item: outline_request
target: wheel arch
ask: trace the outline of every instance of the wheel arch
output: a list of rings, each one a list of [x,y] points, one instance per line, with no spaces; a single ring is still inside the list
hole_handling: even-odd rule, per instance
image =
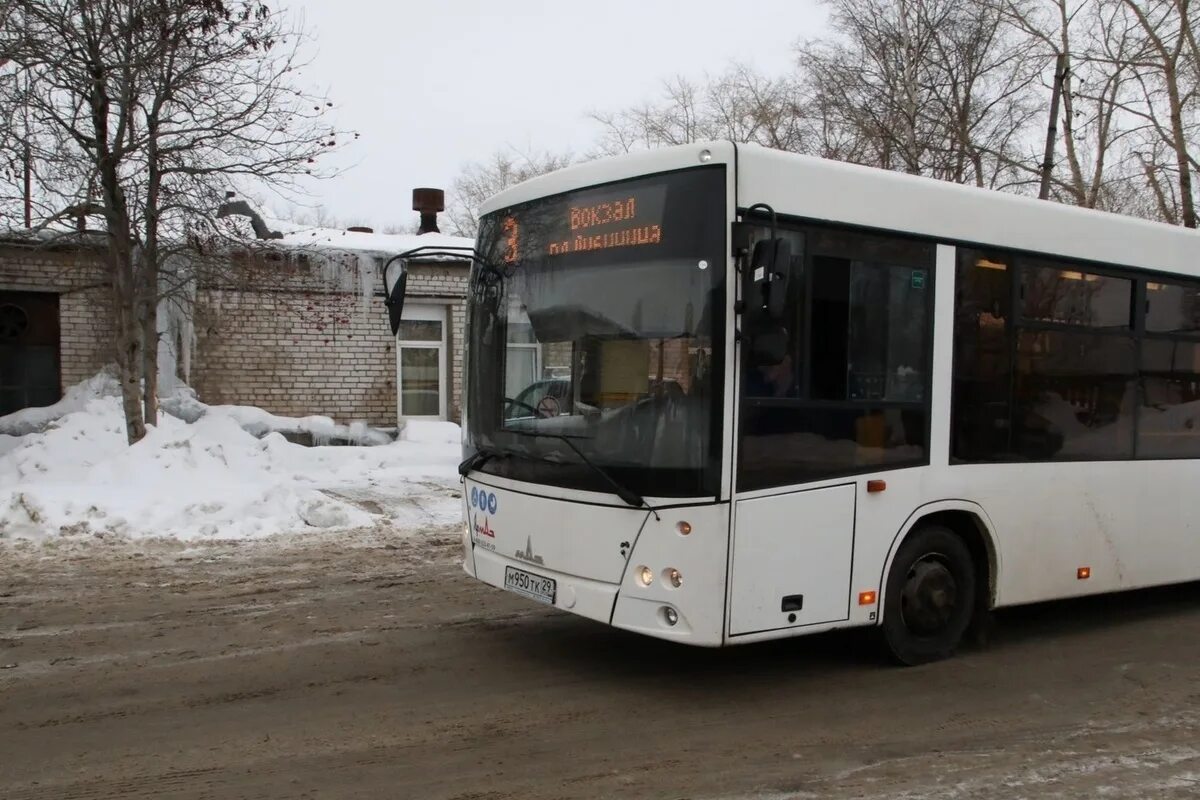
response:
[[[997,601],[997,589],[1001,563],[992,522],[981,506],[971,501],[956,499],[948,499],[924,504],[913,511],[896,533],[887,552],[880,575],[877,624],[882,624],[887,590],[887,577],[899,549],[910,533],[923,524],[937,524],[946,527],[963,539],[971,553],[975,566],[980,596],[976,599],[988,609],[994,608]]]

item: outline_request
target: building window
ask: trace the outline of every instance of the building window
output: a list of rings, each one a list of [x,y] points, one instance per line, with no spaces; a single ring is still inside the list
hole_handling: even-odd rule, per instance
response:
[[[398,394],[398,414],[401,419],[417,417],[445,419],[446,413],[446,310],[444,306],[424,306],[414,305],[405,307],[397,337]]]
[[[537,403],[542,402],[545,396],[544,385],[541,381],[540,348],[532,325],[525,309],[515,305],[510,311],[506,327],[505,398],[517,398],[507,409],[508,415],[523,415],[531,409],[539,411]]]

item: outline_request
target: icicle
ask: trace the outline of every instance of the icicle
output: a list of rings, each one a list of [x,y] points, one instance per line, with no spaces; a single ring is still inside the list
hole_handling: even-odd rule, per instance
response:
[[[357,264],[359,289],[359,315],[361,319],[366,319],[371,309],[375,285],[375,271],[376,261],[373,256],[366,254],[359,254]]]
[[[160,292],[162,296],[158,304],[157,322],[158,342],[158,365],[160,394],[165,395],[178,388],[180,373],[185,383],[190,380],[190,371],[196,343],[194,320],[197,286],[194,266],[186,256],[176,254],[169,257],[160,276]],[[175,286],[166,285],[167,279],[173,279]]]

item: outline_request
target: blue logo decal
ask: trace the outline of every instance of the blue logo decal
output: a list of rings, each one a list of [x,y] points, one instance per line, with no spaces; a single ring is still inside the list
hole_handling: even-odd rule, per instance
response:
[[[488,513],[495,514],[498,507],[497,497],[495,493],[489,493],[486,501]]]
[[[470,504],[472,508],[478,507],[479,503],[479,491],[477,487],[472,487],[471,489]]]

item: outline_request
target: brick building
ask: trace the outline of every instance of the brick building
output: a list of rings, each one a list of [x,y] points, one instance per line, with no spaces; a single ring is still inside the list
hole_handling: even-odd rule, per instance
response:
[[[168,365],[174,355],[179,374],[205,402],[254,405],[285,416],[326,415],[340,422],[364,421],[378,427],[395,427],[404,418],[459,419],[462,400],[462,349],[468,260],[442,256],[414,260],[410,268],[404,318],[399,337],[392,336],[384,303],[380,268],[389,257],[418,246],[471,247],[471,240],[440,235],[382,235],[363,229],[349,231],[308,228],[261,242],[251,253],[231,254],[232,259],[250,259],[254,280],[209,281],[198,286],[186,329],[173,329],[165,336]],[[109,283],[97,248],[83,239],[54,246],[17,237],[0,239],[0,415],[57,401],[67,387],[90,376],[112,361],[113,327],[108,301]],[[230,270],[231,277],[248,270]]]
[[[386,235],[362,230],[303,229],[265,243],[252,257],[260,261],[252,286],[204,285],[197,291],[194,319],[195,343],[188,380],[205,402],[255,405],[288,417],[319,413],[343,422],[359,420],[387,428],[406,418],[459,419],[462,399],[462,359],[468,260],[442,256],[414,259],[410,264],[404,319],[399,335],[393,339],[383,298],[382,266],[393,255],[419,247],[472,247],[472,240],[440,235]]]
[[[83,241],[53,247],[29,238],[0,237],[0,416],[30,406],[48,405],[60,399],[63,388],[93,375],[100,366],[111,361],[113,322],[107,301],[109,289],[106,272],[95,247]]]

